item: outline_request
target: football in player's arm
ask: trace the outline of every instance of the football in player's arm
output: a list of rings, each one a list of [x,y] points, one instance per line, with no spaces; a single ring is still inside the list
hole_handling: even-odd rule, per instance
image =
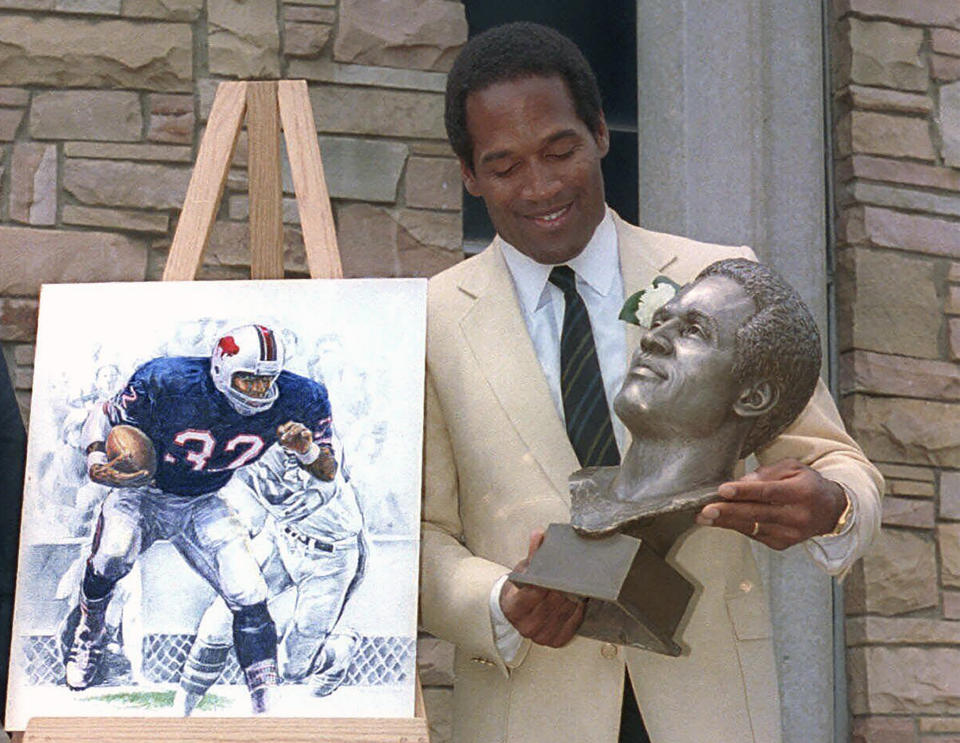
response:
[[[102,406],[100,415],[93,413],[88,417],[84,431],[85,440],[96,439],[86,446],[89,477],[93,482],[110,487],[137,487],[149,484],[156,470],[156,454],[148,436],[138,428],[127,425],[110,426]]]

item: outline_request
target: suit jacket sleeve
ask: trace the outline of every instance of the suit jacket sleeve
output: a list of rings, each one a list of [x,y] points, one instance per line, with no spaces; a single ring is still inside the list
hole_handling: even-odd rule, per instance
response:
[[[846,491],[853,502],[854,518],[850,533],[841,537],[816,537],[805,544],[813,559],[829,573],[841,577],[845,576],[856,560],[863,556],[880,529],[881,511],[882,477],[876,467],[869,462],[861,449],[846,432],[835,405],[825,385],[820,381],[810,402],[798,418],[788,429],[757,455],[761,463],[771,463],[786,457],[794,457],[809,465],[825,478],[839,483]]]
[[[825,571],[842,579],[856,562],[867,550],[880,529],[883,479],[876,467],[870,463],[859,446],[847,433],[828,388],[820,379],[811,400],[796,421],[763,450],[756,454],[760,464],[769,464],[788,457],[796,458],[815,469],[820,475],[841,485],[852,500],[854,514],[850,533],[840,537],[816,537],[806,542],[805,546],[812,559]],[[758,260],[752,250],[744,246],[747,259]]]
[[[474,555],[462,543],[463,532],[460,516],[456,465],[442,409],[432,380],[428,371],[426,392],[423,520],[422,524],[421,621],[423,628],[436,636],[456,644],[460,650],[480,659],[496,663],[503,672],[507,672],[495,644],[488,603],[493,584],[510,568]]]
[[[854,516],[850,533],[840,537],[816,537],[806,542],[805,546],[812,559],[829,574],[843,578],[859,558],[863,556],[880,530],[883,479],[876,467],[870,463],[859,446],[847,433],[826,384],[819,380],[813,396],[797,420],[765,449],[756,454],[760,464],[769,464],[788,457],[796,458],[815,469],[820,475],[841,485],[852,500]],[[741,246],[746,258],[756,261],[757,257],[749,247]]]

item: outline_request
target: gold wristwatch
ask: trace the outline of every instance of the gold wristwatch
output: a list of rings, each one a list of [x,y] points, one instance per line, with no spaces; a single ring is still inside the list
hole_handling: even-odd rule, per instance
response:
[[[832,531],[822,536],[826,536],[831,537],[840,535],[845,529],[852,513],[852,502],[845,488],[841,487],[846,502],[845,507],[839,517],[835,527]]]

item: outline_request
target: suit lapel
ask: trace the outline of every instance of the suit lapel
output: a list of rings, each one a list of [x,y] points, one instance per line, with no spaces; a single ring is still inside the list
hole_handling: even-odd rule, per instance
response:
[[[651,286],[654,279],[661,275],[670,276],[670,267],[677,259],[676,253],[662,241],[658,240],[656,234],[630,225],[614,214],[617,233],[622,275],[624,280],[625,299],[637,291]],[[633,324],[627,324],[627,361],[628,365],[633,352],[638,346],[643,329]]]
[[[483,269],[472,274],[460,284],[460,289],[476,300],[459,322],[462,332],[475,357],[480,370],[512,424],[565,503],[569,503],[567,476],[579,466],[555,407],[523,319],[511,277],[502,256],[498,240],[474,260],[482,261]]]
[[[492,245],[474,260],[481,262],[477,270],[464,277],[458,288],[475,300],[460,320],[461,330],[476,359],[479,368],[508,418],[564,502],[569,503],[567,478],[579,465],[552,399],[522,316],[511,277],[503,259],[498,237]],[[653,233],[633,227],[614,214],[626,296],[641,288],[648,287],[658,275],[669,275],[669,267],[676,259],[676,254]],[[627,363],[638,343],[643,330],[634,325],[627,325]]]

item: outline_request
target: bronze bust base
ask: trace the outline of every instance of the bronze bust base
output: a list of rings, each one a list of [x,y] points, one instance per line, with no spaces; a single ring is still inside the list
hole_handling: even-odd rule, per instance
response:
[[[675,656],[683,651],[674,639],[695,587],[664,559],[678,537],[693,524],[693,516],[702,506],[719,499],[716,482],[682,492],[654,496],[644,495],[637,501],[617,500],[612,487],[619,467],[591,467],[579,471],[570,476],[571,504],[571,524],[550,524],[544,540],[524,573],[511,573],[510,580],[518,584],[534,585],[579,596],[588,600],[585,618],[577,633],[583,636]]]
[[[525,572],[512,572],[509,579],[519,585],[534,585],[580,596],[588,600],[585,618],[577,634],[599,640],[650,650],[672,656],[680,655],[683,649],[673,639],[695,587],[664,560],[646,540],[622,534],[615,534],[599,539],[579,536],[570,525],[554,523],[549,526],[543,544],[534,554]]]

